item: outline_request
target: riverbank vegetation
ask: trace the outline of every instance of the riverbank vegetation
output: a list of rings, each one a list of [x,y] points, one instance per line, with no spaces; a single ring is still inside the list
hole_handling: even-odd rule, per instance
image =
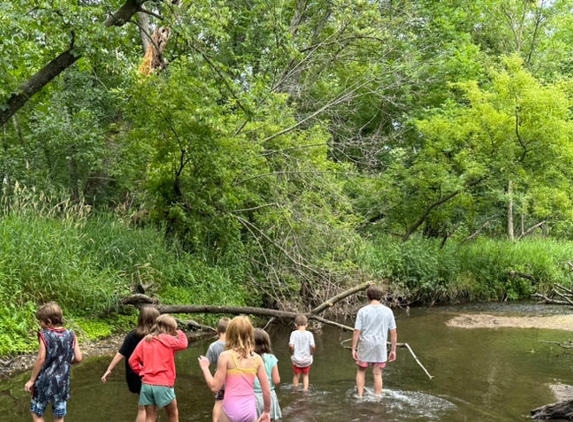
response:
[[[42,301],[59,300],[72,324],[87,338],[101,337],[133,325],[133,316],[116,312],[120,297],[142,290],[168,304],[245,305],[294,310],[308,309],[350,287],[371,280],[385,285],[389,300],[404,305],[529,298],[532,293],[547,291],[552,282],[570,286],[573,231],[573,30],[570,0],[340,1],[293,2],[287,1],[64,1],[56,2],[5,2],[0,5],[0,180],[1,184],[0,355],[29,350],[33,344],[33,310]],[[346,315],[362,300],[348,298],[336,312]]]
[[[95,340],[132,328],[137,313],[120,306],[120,299],[142,289],[165,304],[200,304],[238,306],[271,306],[287,310],[308,309],[311,297],[301,295],[302,284],[285,285],[266,283],[244,264],[253,258],[246,251],[219,262],[209,262],[167,240],[165,232],[156,227],[135,228],[114,214],[94,215],[86,204],[75,205],[68,201],[52,201],[56,204],[40,203],[35,194],[21,191],[10,207],[5,207],[0,228],[0,248],[4,252],[0,264],[0,314],[3,328],[0,334],[0,355],[32,351],[36,347],[34,314],[37,304],[50,300],[57,300],[65,310],[68,324],[77,330],[83,340]],[[358,237],[333,259],[319,257],[324,268],[338,267],[339,288],[344,289],[367,279],[384,284],[397,305],[424,305],[479,301],[515,300],[529,297],[533,292],[547,292],[553,283],[572,285],[569,257],[573,255],[573,243],[540,238],[516,242],[505,239],[477,239],[470,243],[449,242],[444,248],[440,240],[416,238],[406,242],[390,237],[369,241]],[[315,290],[330,288],[319,277],[312,281]],[[213,316],[203,315],[200,320],[208,324],[214,322]],[[354,302],[350,300],[345,306],[351,307]]]

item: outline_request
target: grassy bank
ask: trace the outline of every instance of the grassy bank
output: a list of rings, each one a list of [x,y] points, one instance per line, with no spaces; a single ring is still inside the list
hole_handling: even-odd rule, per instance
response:
[[[81,336],[92,339],[106,336],[133,326],[137,320],[134,314],[108,313],[118,304],[118,298],[128,295],[136,285],[150,286],[148,292],[159,297],[163,303],[230,304],[240,306],[246,304],[247,295],[242,286],[240,269],[235,267],[233,273],[227,269],[208,265],[195,257],[165,244],[163,233],[153,229],[132,229],[126,224],[112,217],[70,218],[37,216],[30,213],[12,213],[3,216],[0,228],[0,342],[0,355],[31,351],[38,346],[33,332],[37,329],[34,315],[37,304],[52,300],[59,302],[63,308],[68,325],[76,329]]]
[[[512,242],[507,240],[477,239],[472,242],[463,244],[451,242],[442,247],[440,241],[429,239],[413,239],[404,244],[391,239],[385,239],[372,244],[363,257],[362,267],[379,277],[388,279],[400,287],[411,303],[425,304],[432,303],[449,303],[463,301],[490,301],[513,300],[528,298],[533,292],[547,292],[555,282],[570,287],[573,283],[573,273],[569,264],[573,256],[573,243],[539,238]]]

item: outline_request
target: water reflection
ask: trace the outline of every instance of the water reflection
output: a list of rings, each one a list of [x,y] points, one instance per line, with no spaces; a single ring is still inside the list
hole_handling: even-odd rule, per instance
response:
[[[291,390],[292,372],[288,349],[289,327],[275,328],[270,332],[282,380],[277,391],[285,422],[317,422],[382,421],[386,422],[435,421],[445,422],[482,421],[498,422],[527,421],[530,409],[556,401],[549,385],[559,383],[573,385],[572,356],[553,349],[542,341],[568,341],[572,333],[555,330],[525,329],[465,329],[446,326],[446,321],[460,312],[506,312],[510,314],[551,314],[571,312],[567,309],[527,304],[498,304],[411,310],[410,316],[396,312],[399,342],[408,342],[424,366],[436,378],[429,379],[406,349],[398,349],[397,361],[388,365],[384,371],[384,392],[382,398],[368,394],[362,399],[354,398],[355,366],[349,350],[341,346],[341,342],[350,337],[351,333],[325,326],[323,333],[315,335],[317,346],[315,361],[310,373],[310,392],[305,394]],[[72,393],[67,420],[86,422],[122,422],[135,420],[136,397],[128,392],[119,366],[105,385],[99,381],[109,362],[110,357],[86,360],[72,371]],[[181,421],[210,422],[214,397],[204,383],[196,357],[205,353],[211,338],[190,345],[189,349],[176,356],[177,380],[176,389]],[[26,373],[14,379],[0,382],[0,421],[5,422],[30,422],[29,397],[23,391],[23,386],[30,373]],[[372,378],[367,374],[367,388],[371,388]],[[48,410],[47,422],[53,421]],[[167,420],[163,411],[160,420]]]

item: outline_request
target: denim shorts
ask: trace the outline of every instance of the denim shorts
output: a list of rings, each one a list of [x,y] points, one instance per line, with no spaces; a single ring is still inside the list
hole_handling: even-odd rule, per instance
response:
[[[172,387],[151,385],[143,383],[142,382],[142,386],[139,399],[139,405],[148,406],[154,405],[160,408],[162,408],[168,405],[176,398],[174,388]]]
[[[63,418],[67,413],[67,401],[58,401],[56,402],[52,402],[52,413],[55,418]],[[30,411],[38,416],[42,416],[44,413],[49,401],[44,402],[40,402],[36,400],[32,399],[30,407]]]

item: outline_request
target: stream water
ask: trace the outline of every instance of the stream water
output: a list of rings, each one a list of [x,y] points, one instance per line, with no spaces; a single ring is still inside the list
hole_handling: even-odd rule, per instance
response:
[[[551,342],[569,341],[573,332],[558,330],[510,328],[490,329],[469,329],[448,327],[445,322],[459,313],[496,312],[513,315],[534,315],[573,312],[564,307],[519,303],[515,304],[494,304],[424,309],[412,309],[409,315],[397,310],[398,342],[408,344],[433,378],[429,378],[406,348],[399,348],[396,362],[388,365],[384,371],[384,392],[381,398],[368,396],[360,400],[354,398],[355,367],[350,352],[340,343],[351,337],[351,333],[325,326],[322,333],[315,335],[317,346],[314,364],[310,373],[311,392],[304,394],[291,390],[292,372],[287,346],[290,328],[274,329],[271,333],[274,351],[278,358],[282,383],[276,388],[285,422],[418,421],[460,422],[465,421],[527,421],[531,409],[557,401],[551,388],[553,384],[573,384],[573,356]],[[90,359],[73,369],[72,390],[66,421],[96,422],[125,422],[134,420],[138,398],[129,393],[125,384],[122,364],[118,366],[108,383],[102,385],[100,378],[112,357]],[[176,354],[177,376],[176,390],[181,421],[210,422],[213,399],[204,382],[197,363],[197,355],[204,354],[211,339],[190,344],[186,351]],[[0,422],[30,422],[29,396],[24,393],[23,387],[29,373],[0,382]],[[46,421],[53,421],[49,409],[46,413]],[[371,387],[372,381],[368,372],[366,385]],[[167,421],[165,413],[161,409],[160,420]]]

